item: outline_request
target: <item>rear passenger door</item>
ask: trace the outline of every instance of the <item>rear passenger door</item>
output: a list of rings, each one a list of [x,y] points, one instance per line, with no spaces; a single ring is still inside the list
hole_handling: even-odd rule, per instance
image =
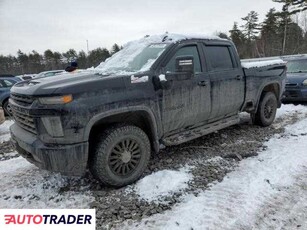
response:
[[[211,84],[211,92],[212,106],[211,111],[210,120],[217,120],[227,116],[235,115],[240,110],[242,105],[244,101],[245,87],[245,81],[243,71],[234,55],[235,50],[232,46],[225,44],[214,44],[203,44],[204,51],[207,62]]]

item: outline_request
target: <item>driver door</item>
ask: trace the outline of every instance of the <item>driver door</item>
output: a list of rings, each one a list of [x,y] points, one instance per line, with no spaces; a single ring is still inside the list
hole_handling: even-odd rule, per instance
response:
[[[170,87],[166,89],[163,89],[162,98],[162,121],[164,134],[169,134],[179,132],[184,129],[194,126],[204,121],[209,118],[211,110],[210,85],[209,75],[205,73],[201,63],[201,58],[198,45],[195,43],[191,44],[187,44],[181,45],[174,50],[166,63],[164,70],[165,74],[171,73],[176,75],[176,57],[192,56],[194,64],[194,72],[189,79],[180,79],[179,75],[177,80],[173,80],[169,83]]]

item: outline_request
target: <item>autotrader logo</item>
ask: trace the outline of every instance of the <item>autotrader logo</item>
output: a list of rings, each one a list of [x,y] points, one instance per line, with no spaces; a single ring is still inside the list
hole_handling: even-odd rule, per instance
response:
[[[44,228],[44,230],[57,228],[57,230],[63,229],[90,230],[95,229],[96,224],[95,209],[14,209],[8,210],[3,209],[0,210],[1,216],[0,229],[20,229],[24,230],[29,229],[33,230],[36,229],[42,229],[42,225]]]

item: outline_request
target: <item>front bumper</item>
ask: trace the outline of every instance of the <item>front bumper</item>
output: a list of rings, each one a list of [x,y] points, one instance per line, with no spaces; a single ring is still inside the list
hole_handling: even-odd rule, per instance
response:
[[[283,101],[307,101],[307,88],[286,88],[286,92],[285,90],[282,100]]]
[[[31,163],[42,169],[55,172],[59,172],[66,175],[75,176],[80,176],[84,174],[86,170],[88,158],[88,142],[74,144],[64,145],[52,144],[48,145],[39,140],[36,135],[28,132],[21,128],[17,124],[13,124],[10,128],[12,141],[18,153],[27,160]]]

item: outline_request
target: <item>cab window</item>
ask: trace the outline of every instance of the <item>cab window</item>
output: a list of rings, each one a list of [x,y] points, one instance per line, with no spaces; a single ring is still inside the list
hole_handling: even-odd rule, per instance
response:
[[[230,52],[228,46],[206,46],[206,51],[212,70],[223,70],[232,69],[235,67],[234,66]]]
[[[176,58],[179,56],[193,56],[194,58],[194,72],[197,73],[202,72],[201,67],[199,55],[196,44],[191,46],[187,46],[183,47],[176,51],[176,52],[174,55],[167,64],[165,68],[166,71],[169,72],[175,72],[176,70]]]

